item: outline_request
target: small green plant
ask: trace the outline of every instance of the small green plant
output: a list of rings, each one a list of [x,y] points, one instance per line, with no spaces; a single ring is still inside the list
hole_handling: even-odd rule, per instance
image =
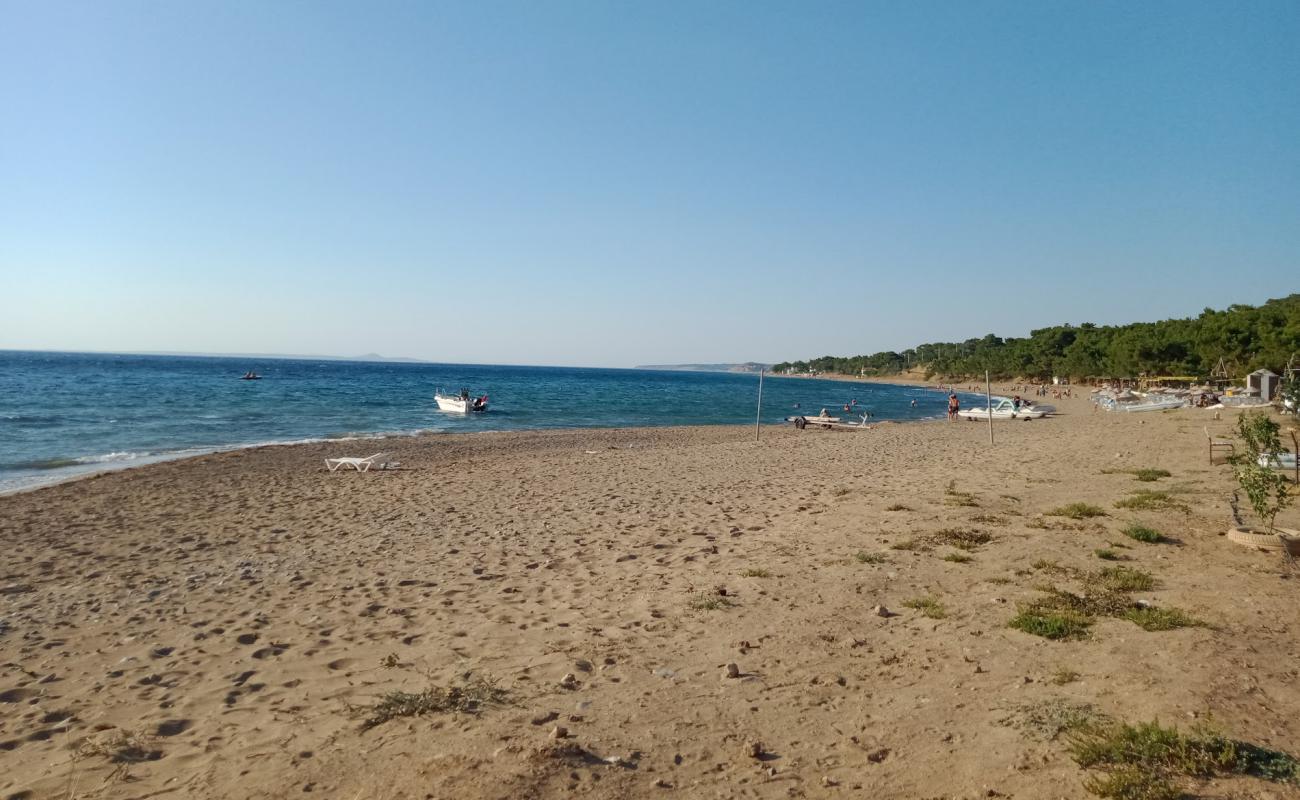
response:
[[[1163,631],[1181,628],[1201,626],[1205,624],[1176,608],[1159,608],[1146,606],[1133,608],[1124,613],[1124,618],[1137,625],[1147,631]]]
[[[1089,704],[1073,702],[1062,698],[1052,698],[1036,702],[1012,706],[1010,715],[998,722],[1021,730],[1036,739],[1053,742],[1063,734],[1084,726],[1098,724],[1110,719]],[[1068,673],[1073,681],[1078,678],[1077,673]]]
[[[1114,503],[1116,508],[1135,510],[1160,511],[1177,510],[1185,513],[1190,510],[1187,506],[1176,499],[1169,492],[1161,491],[1142,490],[1134,493],[1128,497]]]
[[[952,480],[948,485],[945,491],[945,505],[964,507],[979,507],[979,504],[973,494],[961,491],[956,488],[956,481]]]
[[[911,511],[912,509],[905,505],[896,503],[889,506],[884,510],[892,512],[903,511]]]
[[[1289,479],[1283,474],[1261,465],[1255,460],[1248,460],[1243,457],[1234,460],[1233,467],[1236,480],[1246,495],[1258,519],[1265,524],[1270,532],[1276,532],[1275,524],[1276,516],[1292,503]]]
[[[1276,453],[1282,449],[1279,424],[1271,419],[1265,411],[1244,413],[1237,420],[1238,434],[1243,441],[1244,456],[1253,462],[1261,455]]]
[[[1100,770],[1104,774],[1087,782],[1086,788],[1098,796],[1120,800],[1167,800],[1183,796],[1180,785],[1185,778],[1204,779],[1219,775],[1245,774],[1276,782],[1300,784],[1300,761],[1288,754],[1234,740],[1203,727],[1186,734],[1160,725],[1158,721],[1134,724],[1121,722],[1099,721],[1078,726],[1067,732],[1068,747],[1073,759],[1083,768]]]
[[[505,703],[508,693],[496,686],[495,681],[480,678],[468,677],[464,682],[444,687],[434,685],[418,693],[391,691],[386,693],[375,703],[369,706],[350,709],[355,716],[364,716],[361,730],[368,730],[395,718],[419,716],[432,713],[459,713],[477,715],[490,705]]]
[[[955,563],[968,563],[974,560],[972,557],[962,552],[958,552],[946,554],[943,558],[944,561]]]
[[[771,574],[768,570],[761,568],[747,568],[740,573],[741,577],[763,578],[767,578],[771,576]]]
[[[1059,516],[1077,520],[1106,516],[1106,512],[1099,507],[1088,503],[1076,502],[1045,512],[1049,516]]]
[[[1121,566],[1103,568],[1089,576],[1089,582],[1099,585],[1107,591],[1118,592],[1148,591],[1154,588],[1156,584],[1154,575],[1139,569]]]
[[[915,538],[909,538],[894,543],[890,545],[890,549],[904,551],[913,551],[922,549],[922,543]]]
[[[974,529],[948,528],[936,532],[925,538],[934,543],[949,545],[964,550],[973,550],[982,545],[992,541],[992,534]]]
[[[1131,473],[1138,481],[1145,482],[1153,482],[1161,478],[1171,477],[1171,473],[1167,470],[1159,469],[1144,468],[1135,470]]]
[[[1076,671],[1064,668],[1058,668],[1054,673],[1051,679],[1052,684],[1060,686],[1078,681],[1081,677],[1080,673]]]
[[[878,564],[885,563],[886,559],[884,555],[879,553],[869,553],[864,551],[860,551],[853,556],[857,562],[867,564]]]
[[[688,600],[687,607],[694,611],[709,611],[722,610],[734,607],[735,603],[729,598],[722,595],[714,594],[692,593],[692,597]]]
[[[1009,622],[1009,626],[1027,633],[1052,640],[1074,640],[1086,638],[1093,620],[1086,615],[1071,611],[1038,607],[1034,603],[1021,608],[1018,614]]]
[[[1147,526],[1137,522],[1133,522],[1126,526],[1122,531],[1124,535],[1134,540],[1150,544],[1158,543],[1163,540],[1163,536],[1156,530]]]
[[[902,606],[920,611],[924,617],[934,619],[942,619],[946,617],[946,611],[943,605],[936,599],[932,597],[925,597],[923,598],[917,598],[905,601]]]
[[[1094,551],[1094,555],[1098,558],[1103,560],[1114,561],[1125,560],[1124,556],[1111,549],[1102,548]]]

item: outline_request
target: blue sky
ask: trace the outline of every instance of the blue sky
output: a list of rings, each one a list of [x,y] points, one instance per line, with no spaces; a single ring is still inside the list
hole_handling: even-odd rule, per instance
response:
[[[389,354],[458,362],[594,365],[782,359],[873,351],[1070,322],[1110,323],[1178,316],[1300,291],[1300,2],[648,3],[12,2],[0,2],[0,348]]]

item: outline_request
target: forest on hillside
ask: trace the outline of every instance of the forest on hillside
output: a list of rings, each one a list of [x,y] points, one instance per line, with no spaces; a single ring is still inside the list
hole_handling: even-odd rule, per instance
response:
[[[920,369],[928,375],[954,379],[982,377],[987,369],[994,378],[1047,380],[1059,376],[1073,381],[1150,376],[1184,376],[1206,379],[1222,364],[1234,380],[1261,367],[1280,373],[1290,364],[1300,368],[1300,293],[1254,305],[1233,305],[1221,311],[1206,308],[1198,317],[1108,326],[1067,324],[1034,330],[1025,338],[1002,338],[992,334],[959,342],[926,343],[902,352],[889,351],[849,357],[830,356],[773,365],[773,372],[790,374],[823,373],[877,376],[897,374],[910,369]]]

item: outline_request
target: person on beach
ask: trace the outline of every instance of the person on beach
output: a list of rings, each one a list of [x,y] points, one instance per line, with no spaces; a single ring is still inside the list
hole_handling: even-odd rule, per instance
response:
[[[950,393],[948,400],[948,419],[953,422],[957,417],[959,409],[959,401],[955,393]]]

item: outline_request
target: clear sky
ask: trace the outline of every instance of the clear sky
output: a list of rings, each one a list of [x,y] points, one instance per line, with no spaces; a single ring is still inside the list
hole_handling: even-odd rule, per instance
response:
[[[0,0],[0,348],[391,354],[457,362],[594,365],[762,360],[853,354],[1069,322],[1111,323],[1194,315],[1204,307],[1264,301],[1300,288],[1300,2],[844,2],[431,2]]]

